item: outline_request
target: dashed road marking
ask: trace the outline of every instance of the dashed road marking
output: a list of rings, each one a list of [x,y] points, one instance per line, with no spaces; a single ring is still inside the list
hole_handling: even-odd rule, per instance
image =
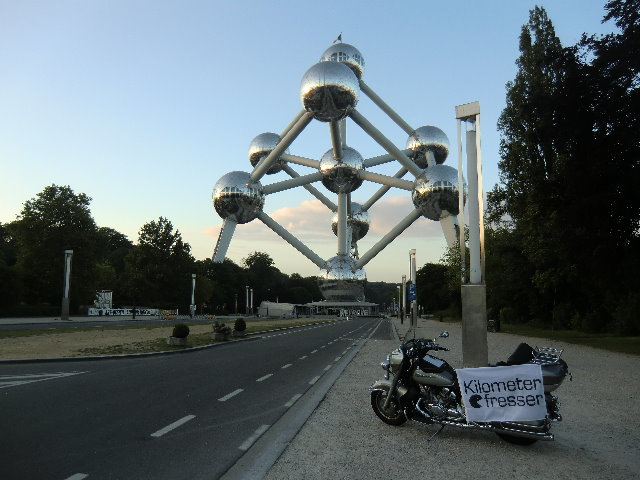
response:
[[[302,397],[302,394],[296,394],[286,403],[283,405],[287,408],[291,407],[298,399]]]
[[[281,369],[285,369],[290,367],[291,366],[293,365],[291,364],[286,364],[282,366]]]
[[[311,354],[315,354],[318,350],[317,349],[310,352]]]
[[[243,389],[238,389],[218,399],[218,401],[224,402],[237,395],[243,391]]]
[[[77,473],[71,476],[64,480],[82,480],[88,477],[88,474],[81,473]]]
[[[309,381],[310,386],[311,385],[315,384],[318,380],[319,380],[320,376],[318,376],[314,377],[311,381]]]
[[[274,375],[271,372],[270,374],[264,375],[264,376],[257,379],[256,382],[261,382],[269,378]]]
[[[299,357],[300,360],[305,360],[303,359],[307,358],[307,355],[303,355],[305,356]]]
[[[184,417],[161,429],[151,434],[152,437],[158,438],[175,429],[196,417],[193,415],[188,415]]]
[[[239,446],[239,449],[245,451],[249,449],[258,439],[263,433],[267,431],[270,425],[261,425],[248,439]]]
[[[327,365],[324,369],[325,372],[332,368],[332,365]]]
[[[334,362],[336,362],[340,360],[341,356],[337,356],[336,358],[335,356]]]

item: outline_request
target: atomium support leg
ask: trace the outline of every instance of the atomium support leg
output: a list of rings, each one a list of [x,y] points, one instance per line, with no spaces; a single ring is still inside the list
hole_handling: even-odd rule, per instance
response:
[[[422,174],[422,170],[406,155],[399,149],[378,130],[362,115],[354,108],[349,115],[354,121],[357,124],[381,146],[399,162],[404,167],[416,177],[420,176]]]
[[[257,182],[264,176],[273,163],[277,161],[284,152],[304,129],[313,119],[313,114],[309,112],[305,112],[296,123],[281,140],[275,148],[264,158],[260,161],[251,174],[250,178],[250,182]]]
[[[359,269],[363,267],[398,236],[422,215],[422,211],[419,209],[415,209],[401,221],[380,240],[363,255],[355,264],[355,268]]]
[[[333,212],[337,211],[337,205],[330,200],[318,190],[310,184],[306,184],[302,186],[304,188],[326,206]],[[283,165],[282,170],[294,179],[300,176],[297,172],[287,165]]]
[[[259,219],[268,227],[301,253],[320,268],[324,267],[326,262],[319,256],[305,245],[299,240],[265,213],[260,211],[257,217]]]
[[[385,195],[387,191],[392,187],[384,185],[366,202],[362,206],[362,210],[366,211],[370,209],[372,205]],[[394,178],[401,178],[407,173],[407,169],[403,167],[394,175]]]
[[[217,242],[214,252],[213,259],[214,262],[219,263],[223,262],[230,244],[232,238],[237,224],[236,222],[228,218],[224,220]]]

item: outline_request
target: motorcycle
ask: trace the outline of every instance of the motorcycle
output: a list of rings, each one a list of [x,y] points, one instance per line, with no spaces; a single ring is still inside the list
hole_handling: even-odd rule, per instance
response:
[[[438,344],[435,339],[410,339],[393,351],[381,365],[385,372],[384,379],[378,380],[370,388],[372,409],[383,422],[397,427],[408,420],[412,420],[427,424],[440,424],[440,428],[430,439],[434,437],[447,426],[465,429],[487,430],[494,432],[505,441],[520,445],[530,445],[539,440],[553,440],[555,436],[550,431],[552,423],[561,421],[558,398],[552,394],[569,374],[566,362],[560,358],[563,351],[548,347],[533,348],[522,342],[506,362],[500,362],[494,366],[505,366],[535,363],[541,365],[546,411],[545,419],[536,421],[468,422],[455,370],[444,360],[429,354],[432,351],[449,351],[449,349]],[[450,335],[445,331],[437,338],[446,338]]]

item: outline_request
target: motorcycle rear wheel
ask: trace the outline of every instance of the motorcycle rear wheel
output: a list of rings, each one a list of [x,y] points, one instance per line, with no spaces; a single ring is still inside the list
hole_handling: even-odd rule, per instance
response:
[[[373,409],[376,414],[384,423],[395,426],[401,425],[407,421],[407,419],[403,411],[397,403],[395,398],[391,399],[386,409],[383,408],[388,392],[379,390],[371,393],[371,404]]]
[[[531,445],[537,442],[539,440],[531,438],[520,437],[508,434],[495,432],[498,437],[507,442],[512,444],[526,446]]]

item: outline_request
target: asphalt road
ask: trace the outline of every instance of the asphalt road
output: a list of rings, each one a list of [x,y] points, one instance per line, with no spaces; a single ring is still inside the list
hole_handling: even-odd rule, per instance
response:
[[[0,476],[3,480],[44,478],[65,480],[98,479],[216,479],[229,469],[256,440],[265,432],[360,340],[367,337],[379,323],[379,319],[353,319],[270,333],[259,338],[180,355],[154,356],[137,359],[11,364],[0,365]]]

